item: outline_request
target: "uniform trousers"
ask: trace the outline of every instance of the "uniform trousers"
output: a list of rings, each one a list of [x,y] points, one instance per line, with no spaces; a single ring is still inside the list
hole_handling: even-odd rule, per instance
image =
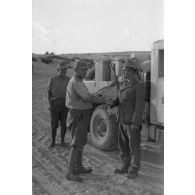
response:
[[[85,144],[86,144],[87,140],[87,135],[90,121],[93,110],[92,109],[82,110],[70,109],[68,113],[67,120],[67,126],[71,128],[71,138],[72,136],[71,146],[75,147],[77,150],[82,151]]]
[[[68,108],[65,105],[65,98],[57,98],[52,100],[52,108],[50,112],[51,118],[51,123],[52,135],[52,139],[55,139],[57,129],[60,122],[61,132],[61,137],[62,141],[63,141],[66,131],[66,121],[68,112]]]
[[[137,173],[140,167],[140,156],[141,152],[140,148],[141,134],[141,126],[135,130],[132,131],[131,129],[131,125],[129,124],[119,123],[119,132],[118,141],[120,152],[121,161],[122,160],[127,160],[130,162],[129,171],[129,172],[136,173]]]

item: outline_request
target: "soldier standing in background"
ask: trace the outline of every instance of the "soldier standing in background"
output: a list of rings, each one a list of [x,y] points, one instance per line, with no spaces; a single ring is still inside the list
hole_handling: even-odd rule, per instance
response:
[[[124,80],[119,88],[117,96],[119,98],[114,102],[112,106],[119,105],[119,131],[118,142],[120,151],[120,155],[122,163],[121,167],[115,169],[114,173],[121,174],[128,173],[127,177],[132,179],[136,177],[138,173],[140,166],[140,145],[141,137],[142,119],[142,115],[144,110],[144,106],[145,92],[144,84],[139,81],[136,76],[137,72],[137,68],[135,64],[127,61],[122,69],[124,78]]]
[[[50,78],[47,89],[48,95],[49,108],[51,117],[51,131],[52,143],[51,141],[50,147],[54,147],[55,145],[55,140],[58,126],[60,121],[61,131],[61,144],[62,146],[66,146],[64,139],[66,132],[66,121],[68,110],[68,109],[65,105],[66,90],[69,79],[66,75],[66,71],[69,66],[69,60],[67,60],[62,62],[58,65],[57,71],[58,69],[58,74],[51,78]]]
[[[88,67],[85,61],[76,61],[74,68],[75,75],[69,82],[67,87],[66,100],[66,105],[69,109],[67,121],[67,126],[70,127],[71,125],[71,133],[72,137],[71,148],[69,156],[68,168],[68,172],[66,176],[68,180],[80,182],[84,180],[77,174],[84,173],[91,173],[93,168],[88,167],[84,167],[82,163],[82,155],[84,146],[87,141],[87,136],[89,124],[93,109],[92,103],[105,103],[110,104],[113,102],[102,98],[98,97],[89,93],[87,88],[83,82],[83,78],[85,78],[87,71]]]

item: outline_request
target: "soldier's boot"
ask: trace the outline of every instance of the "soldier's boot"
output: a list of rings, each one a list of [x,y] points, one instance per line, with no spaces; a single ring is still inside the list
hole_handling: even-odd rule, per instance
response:
[[[72,147],[70,153],[68,167],[68,172],[66,176],[67,179],[71,181],[82,182],[83,180],[84,179],[75,174],[74,170],[76,161],[79,153],[74,147]]]
[[[84,174],[91,173],[92,172],[92,168],[90,167],[84,167],[82,163],[82,151],[80,151],[78,155],[78,156],[75,166],[75,171],[74,169],[76,175],[77,174]]]
[[[138,175],[138,171],[140,169],[136,166],[130,166],[128,171],[127,178],[130,179],[136,179],[134,178]]]
[[[62,127],[61,128],[61,146],[66,147],[67,147],[66,143],[64,141],[65,136],[66,132],[66,128]]]
[[[129,179],[135,179],[136,176],[137,178],[137,174],[139,173],[135,172],[128,172],[127,177]]]
[[[52,137],[52,141],[50,145],[50,147],[55,147],[55,141],[57,129],[53,129],[51,130],[52,132],[51,131]]]
[[[123,174],[128,173],[128,171],[130,164],[130,159],[126,158],[124,158],[123,160],[122,158],[122,163],[120,167],[115,169],[114,172],[114,173],[119,174]]]

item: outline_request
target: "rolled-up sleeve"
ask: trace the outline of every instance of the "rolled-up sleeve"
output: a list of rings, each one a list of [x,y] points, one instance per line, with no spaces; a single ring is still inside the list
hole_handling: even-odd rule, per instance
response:
[[[80,97],[85,101],[90,101],[90,97],[91,97],[90,93],[89,93],[87,88],[83,82],[74,82],[73,85],[73,87],[78,96]]]
[[[145,88],[143,84],[138,84],[136,87],[136,100],[135,111],[133,115],[132,122],[133,123],[139,125],[142,123],[142,116],[144,111],[145,105]]]
[[[47,86],[47,91],[48,93],[52,92],[52,78],[50,78]]]

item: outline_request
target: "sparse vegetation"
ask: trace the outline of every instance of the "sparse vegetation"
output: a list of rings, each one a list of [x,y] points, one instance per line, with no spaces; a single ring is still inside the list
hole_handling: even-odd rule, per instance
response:
[[[143,152],[141,165],[141,173],[135,181],[127,180],[125,176],[118,175],[113,173],[114,168],[118,166],[120,163],[118,156],[119,152],[118,150],[106,153],[97,149],[92,146],[91,142],[86,146],[84,160],[90,166],[94,167],[94,173],[83,176],[87,179],[84,185],[78,185],[65,179],[64,172],[68,171],[67,170],[69,147],[64,149],[58,146],[53,151],[47,147],[50,143],[50,114],[48,108],[48,102],[45,93],[48,81],[50,76],[56,73],[56,64],[47,66],[39,62],[33,62],[35,71],[32,77],[32,153],[33,161],[32,159],[33,177],[33,194],[69,194],[73,193],[84,194],[105,194],[105,189],[111,194],[154,194],[163,195],[163,168],[159,165],[155,165],[149,161],[150,157],[154,162],[158,161],[158,155],[150,155],[152,154]],[[69,144],[71,140],[71,134],[68,130],[64,140]],[[37,60],[47,56],[41,55],[36,55]],[[69,71],[73,71],[72,69],[68,69],[68,75],[72,76]]]
[[[32,61],[36,62],[37,60],[37,58],[33,56],[32,57]]]
[[[32,57],[32,61],[34,62],[41,61],[42,63],[49,64],[57,62],[68,59],[68,60],[72,61],[79,60],[83,60],[87,62],[89,66],[89,68],[92,68],[94,65],[96,60],[109,60],[117,58],[120,59],[128,57],[133,53],[134,54],[136,59],[138,59],[139,64],[140,63],[150,58],[150,51],[146,51],[124,52],[119,52],[101,53],[82,54],[61,54],[57,55],[53,52],[49,53],[50,52],[46,51],[45,54],[33,54]]]
[[[34,74],[34,65],[32,63],[32,74]]]
[[[41,58],[41,62],[42,62],[46,64],[51,64],[53,61],[54,60],[50,57],[43,57]]]

